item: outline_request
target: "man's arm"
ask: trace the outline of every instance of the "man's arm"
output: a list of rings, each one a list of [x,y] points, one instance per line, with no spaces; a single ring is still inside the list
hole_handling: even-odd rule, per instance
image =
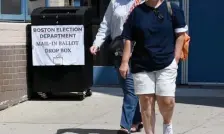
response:
[[[175,58],[177,62],[178,63],[179,63],[179,59],[181,58],[182,49],[184,44],[185,34],[185,32],[180,32],[182,33],[177,33],[176,36],[175,53]]]
[[[125,40],[124,48],[123,53],[122,59],[122,63],[127,63],[128,64],[131,54],[131,41],[129,40]]]
[[[123,27],[125,28],[123,28],[122,37],[123,37],[125,41],[124,43],[124,47],[122,59],[120,68],[119,69],[120,73],[123,78],[127,78],[126,77],[129,71],[129,61],[131,54],[131,42],[133,39],[132,23],[133,19],[133,11],[128,17],[128,18]]]
[[[93,45],[99,47],[102,45],[106,38],[110,33],[110,25],[112,17],[113,11],[113,3],[111,0],[108,6],[103,19],[101,23],[97,33],[96,36],[95,41],[94,39]]]

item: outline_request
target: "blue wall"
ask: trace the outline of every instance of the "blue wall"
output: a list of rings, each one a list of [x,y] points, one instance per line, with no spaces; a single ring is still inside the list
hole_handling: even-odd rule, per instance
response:
[[[191,42],[189,60],[189,68],[188,73],[189,71],[188,77],[189,75],[188,82],[215,82],[224,83],[224,62],[223,58],[224,50],[224,42],[223,38],[224,24],[224,20],[223,7],[224,1],[220,0],[219,2],[212,2],[201,0],[191,0],[189,7],[189,14]]]
[[[115,71],[114,67],[108,66],[95,66],[94,69],[94,74],[93,78],[94,82],[94,85],[118,85],[118,79],[116,69]]]
[[[114,67],[110,66],[94,66],[94,72],[93,70],[94,76],[93,74],[94,85],[117,85],[119,84],[116,70],[115,71]],[[180,84],[181,82],[181,65],[180,63],[178,71],[177,84]]]

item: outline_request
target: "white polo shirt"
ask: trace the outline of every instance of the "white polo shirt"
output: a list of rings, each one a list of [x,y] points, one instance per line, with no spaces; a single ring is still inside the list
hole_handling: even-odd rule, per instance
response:
[[[126,20],[128,15],[129,15],[130,9],[133,5],[135,1],[136,0],[111,0],[108,7],[106,11],[102,23],[101,21],[100,27],[98,30],[98,32],[94,41],[93,45],[100,47],[105,40],[108,35],[111,35],[112,40],[113,39],[121,34],[123,30],[123,25]],[[144,2],[144,0],[141,1]]]

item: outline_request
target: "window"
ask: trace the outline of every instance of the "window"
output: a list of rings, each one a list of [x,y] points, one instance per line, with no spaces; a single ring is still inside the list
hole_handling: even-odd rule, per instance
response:
[[[13,14],[18,15],[22,14],[21,8],[21,4],[22,4],[21,0],[1,0],[1,14]]]
[[[67,5],[76,6],[80,6],[80,0],[0,0],[0,20],[6,20],[4,21],[10,20],[25,21],[30,20],[30,16],[32,12],[35,8],[49,6],[69,6]]]
[[[28,0],[28,15],[30,15],[34,9],[39,7],[43,7],[47,6],[47,1],[45,0]]]
[[[18,20],[24,20],[25,18],[25,4],[24,4],[26,0],[0,0],[0,19],[11,20],[9,19]]]

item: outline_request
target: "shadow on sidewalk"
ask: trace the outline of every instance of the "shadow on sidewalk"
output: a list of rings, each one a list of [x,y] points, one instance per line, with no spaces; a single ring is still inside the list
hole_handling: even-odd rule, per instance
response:
[[[181,89],[178,89],[178,91],[176,95],[176,101],[177,103],[186,104],[198,105],[207,106],[220,107],[224,107],[224,98],[219,96],[221,93],[221,95],[224,94],[224,91],[219,89],[214,89],[215,95],[210,89],[209,93],[207,89],[192,89],[185,88]],[[82,101],[77,94],[73,93],[62,93],[58,94],[55,94],[46,99],[41,100],[43,101]],[[112,96],[123,97],[122,89],[121,88],[113,87],[93,87],[92,90],[94,93],[99,93]],[[194,94],[198,94],[198,96],[196,95]]]
[[[76,93],[66,92],[68,93],[53,93],[45,95],[40,95],[36,97],[29,101],[83,101],[84,99],[88,97],[91,97],[89,96],[85,96],[85,98],[82,97],[83,95],[79,95]]]
[[[117,130],[113,130],[99,129],[84,129],[74,128],[71,128],[67,129],[59,129],[56,134],[68,134],[66,133],[73,134],[71,133],[78,134],[116,134]]]
[[[177,103],[186,104],[198,105],[207,106],[220,107],[224,107],[224,103],[221,102],[224,102],[224,97],[220,97],[216,96],[211,91],[214,90],[215,93],[216,91],[216,94],[223,94],[224,92],[224,91],[217,88],[218,89],[214,89],[210,88],[207,89],[205,88],[192,89],[190,88],[179,88],[176,90],[180,91],[176,93],[176,101]],[[102,87],[98,88],[93,88],[93,91],[96,92],[109,95],[123,97],[122,89],[114,87],[105,87],[107,88]],[[212,89],[210,92],[207,92],[208,90],[209,89]],[[196,95],[194,94],[198,94],[198,96]]]
[[[177,96],[176,99],[176,103],[186,104],[199,105],[207,106],[220,107],[224,107],[224,97],[198,97],[182,96]]]

